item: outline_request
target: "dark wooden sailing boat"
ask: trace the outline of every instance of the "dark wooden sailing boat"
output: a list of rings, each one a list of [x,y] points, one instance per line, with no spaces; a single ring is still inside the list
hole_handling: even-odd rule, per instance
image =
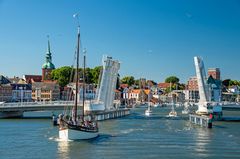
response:
[[[86,57],[84,53],[84,58],[83,79],[83,98],[82,109],[82,113],[80,116],[78,113],[78,103],[79,83],[79,60],[80,40],[80,28],[78,25],[77,45],[77,62],[76,75],[76,79],[75,86],[76,84],[75,91],[75,100],[71,115],[66,114],[62,115],[59,116],[59,138],[65,140],[70,140],[89,139],[94,138],[98,136],[98,127],[97,123],[94,118],[91,114],[86,115],[84,114],[85,100],[85,69]]]

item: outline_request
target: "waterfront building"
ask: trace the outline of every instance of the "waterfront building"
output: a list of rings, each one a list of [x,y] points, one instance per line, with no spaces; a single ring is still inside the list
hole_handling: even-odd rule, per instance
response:
[[[195,75],[194,77],[190,77],[187,83],[187,86],[188,90],[198,90],[198,85],[197,78]]]
[[[208,76],[212,76],[214,79],[219,80],[221,79],[220,73],[220,69],[218,68],[209,68],[208,71]]]
[[[208,69],[208,73],[209,77],[208,76],[207,82],[209,90],[210,95],[209,96],[210,99],[208,100],[211,101],[217,102],[221,101],[221,87],[220,72],[219,68],[210,68],[212,69]],[[185,95],[186,101],[193,102],[198,102],[199,98],[198,84],[197,79],[195,76],[190,78],[189,79],[187,83],[187,90],[184,91]]]
[[[195,103],[199,101],[199,96],[198,85],[197,78],[195,75],[194,77],[190,77],[187,83],[187,87],[185,88],[188,88],[184,91],[185,97],[185,101],[192,102],[194,102]]]
[[[160,101],[164,103],[166,103],[170,101],[170,100],[167,94],[161,94],[159,98]]]
[[[173,90],[172,92],[174,99],[173,98],[174,103],[184,103],[185,101],[185,95],[183,90]]]
[[[140,78],[139,81],[139,88],[141,89],[145,89],[147,84],[146,79],[144,78]]]
[[[122,98],[121,103],[124,105],[130,105],[130,103],[134,102],[132,101],[133,99],[131,94],[132,88],[131,88],[126,87],[122,89]]]
[[[67,101],[72,100],[74,100],[74,94],[72,88],[68,87],[68,85],[63,88],[62,89],[60,93],[60,99],[63,100]]]
[[[23,75],[23,78],[27,83],[31,84],[33,82],[41,82],[42,80],[42,75]]]
[[[137,89],[129,88],[125,88],[123,91],[123,102],[127,104],[128,105],[135,104],[135,103],[139,104],[147,101],[148,99],[148,94],[152,97],[151,91],[148,89]]]
[[[222,83],[221,80],[218,80],[212,77],[212,76],[211,74],[208,78],[207,83],[209,85],[210,97],[209,101],[218,102],[222,101],[221,100],[221,96],[222,92],[221,87]]]
[[[12,89],[10,80],[5,77],[2,75],[0,75],[0,102],[10,102],[12,99]]]
[[[163,94],[163,91],[159,88],[156,86],[155,86],[151,88],[152,92],[152,94],[153,98],[158,100],[160,103],[160,95]]]
[[[74,94],[76,86],[76,83],[70,83],[66,86],[65,86],[61,93],[62,93],[61,96],[61,100],[74,100]],[[96,89],[94,84],[85,84],[85,99],[89,100],[93,100],[96,99]],[[78,83],[78,87],[79,91],[78,96],[79,94],[78,100],[82,100],[83,92],[83,83]]]
[[[159,89],[163,91],[164,93],[168,87],[169,88],[171,84],[169,83],[158,83],[158,85],[157,85]]]
[[[121,98],[121,91],[117,89],[115,91],[115,96],[114,100],[119,100],[120,102]]]
[[[60,87],[57,81],[52,81],[51,78],[51,73],[54,68],[55,70],[55,67],[53,63],[52,62],[52,56],[50,48],[50,43],[48,38],[48,45],[45,60],[45,62],[42,66],[42,71],[41,82],[40,79],[40,75],[25,75],[26,81],[32,83],[32,99],[36,101],[49,101],[60,100]]]
[[[28,84],[24,79],[16,77],[8,79],[11,81],[12,91],[12,101],[15,102],[28,102],[32,101],[32,88],[31,84]]]
[[[152,98],[152,94],[150,90],[151,89],[133,89],[129,91],[129,99],[131,99],[135,102],[133,103],[138,103],[147,102],[148,100],[148,95],[151,100]]]
[[[47,82],[33,82],[32,85],[32,99],[35,101],[49,101],[60,100],[60,87],[58,83],[54,81],[51,81]]]

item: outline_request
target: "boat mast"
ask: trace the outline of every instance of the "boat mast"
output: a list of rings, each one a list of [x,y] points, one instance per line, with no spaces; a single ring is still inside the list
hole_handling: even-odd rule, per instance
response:
[[[79,74],[79,58],[80,42],[80,26],[78,26],[78,30],[77,41],[77,61],[76,76],[76,87],[75,98],[74,113],[74,121],[78,121],[76,120],[77,118],[77,108],[78,92]]]
[[[84,50],[83,55],[84,53],[83,58],[84,58],[83,65],[83,105],[82,109],[83,121],[84,119],[84,113],[85,99],[85,74],[86,60],[86,50]]]

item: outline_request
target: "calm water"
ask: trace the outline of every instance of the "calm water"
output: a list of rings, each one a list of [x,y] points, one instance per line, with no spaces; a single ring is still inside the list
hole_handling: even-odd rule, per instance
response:
[[[108,159],[121,158],[142,159],[149,158],[222,158],[240,158],[240,122],[215,122],[212,130],[192,125],[188,122],[186,116],[175,119],[171,119],[166,117],[171,108],[154,108],[154,116],[148,118],[143,115],[145,108],[138,108],[133,110],[131,115],[126,117],[102,122],[99,123],[100,129],[100,135],[96,140],[72,142],[64,142],[58,140],[58,131],[57,127],[53,127],[50,119],[0,119],[0,159],[17,159],[30,159],[61,158],[65,159],[76,158]],[[240,113],[235,113],[235,115],[240,115]]]

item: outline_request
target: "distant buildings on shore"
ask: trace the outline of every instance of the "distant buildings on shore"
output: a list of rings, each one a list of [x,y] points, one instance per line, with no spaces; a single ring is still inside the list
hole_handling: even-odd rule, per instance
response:
[[[69,84],[63,88],[60,87],[57,81],[51,80],[51,72],[56,68],[52,61],[52,55],[50,47],[50,43],[48,39],[48,45],[44,63],[42,66],[42,75],[24,75],[23,78],[13,77],[15,78],[7,78],[0,74],[0,102],[19,102],[42,101],[67,100],[73,100],[73,84]],[[126,84],[121,84],[120,88],[116,89],[115,94],[115,100],[119,100],[122,104],[131,105],[143,103],[147,102],[150,98],[151,103],[180,102],[198,102],[199,98],[198,86],[197,77],[190,77],[185,86],[185,90],[178,90],[177,86],[173,89],[168,89],[173,86],[169,83],[164,83],[166,82],[156,84],[143,78],[139,79],[139,84],[130,86]],[[208,77],[207,82],[209,86],[211,96],[209,97],[211,101],[219,102],[220,100],[227,101],[239,101],[239,93],[240,95],[239,87],[236,85],[224,89],[228,91],[223,92],[223,87],[221,79],[221,73],[219,68],[208,68]],[[87,96],[90,98],[94,98],[96,93],[95,85],[88,85]],[[80,92],[81,90],[81,82],[80,85]]]
[[[0,101],[9,102],[21,102],[40,101],[45,101],[60,100],[60,87],[57,81],[52,81],[51,78],[51,71],[56,68],[52,62],[52,56],[50,48],[50,43],[48,39],[48,46],[46,54],[46,60],[44,64],[42,66],[42,75],[24,75],[23,78],[16,77],[12,78],[7,78],[1,75],[0,78]]]

